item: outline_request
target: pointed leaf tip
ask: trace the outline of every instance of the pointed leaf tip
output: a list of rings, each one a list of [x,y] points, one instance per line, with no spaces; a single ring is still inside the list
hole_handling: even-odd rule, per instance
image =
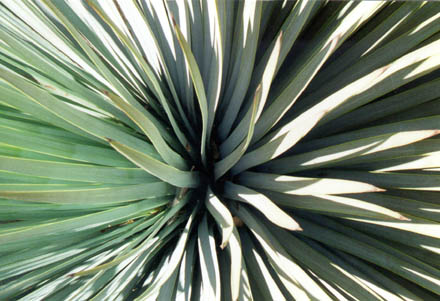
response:
[[[436,136],[440,134],[440,129],[435,129],[437,130],[433,130],[432,136],[430,137],[432,137]]]
[[[399,215],[401,216],[397,219],[404,221],[411,221],[411,219],[406,217],[402,215]]]

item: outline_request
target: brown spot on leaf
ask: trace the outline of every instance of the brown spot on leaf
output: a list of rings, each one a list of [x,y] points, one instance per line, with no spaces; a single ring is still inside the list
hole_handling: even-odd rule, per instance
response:
[[[331,44],[330,48],[332,52],[335,49],[339,42],[342,37],[342,33],[338,33],[331,41],[330,46]]]
[[[233,221],[235,226],[238,227],[242,227],[244,224],[242,220],[238,217],[237,216],[233,216]]]
[[[378,76],[378,77],[385,73],[390,67],[390,65],[387,65],[383,67],[378,71],[380,72]]]

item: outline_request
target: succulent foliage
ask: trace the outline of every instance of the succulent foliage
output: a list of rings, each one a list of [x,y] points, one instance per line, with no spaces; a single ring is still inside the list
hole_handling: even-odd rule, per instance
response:
[[[351,1],[347,2],[316,1],[144,0],[0,0],[0,300],[434,300],[440,299],[440,76],[440,2]]]

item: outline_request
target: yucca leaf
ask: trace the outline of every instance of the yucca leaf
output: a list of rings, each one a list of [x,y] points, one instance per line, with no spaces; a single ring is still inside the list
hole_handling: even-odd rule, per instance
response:
[[[231,214],[225,205],[212,193],[211,189],[208,189],[207,194],[206,206],[211,215],[213,216],[217,223],[222,233],[222,242],[220,246],[222,250],[226,247],[233,232],[233,219]]]
[[[201,113],[202,123],[201,146],[201,151],[202,159],[206,161],[206,157],[205,150],[207,144],[209,133],[208,116],[209,110],[209,106],[207,96],[202,78],[196,61],[190,49],[188,44],[182,34],[178,26],[174,22],[174,28],[180,45],[185,56],[185,60],[188,66],[195,91],[198,100]]]
[[[299,152],[304,152],[311,149],[318,149],[338,144],[342,144],[354,140],[360,136],[367,138],[377,136],[381,133],[384,134],[389,134],[396,132],[395,128],[401,128],[405,131],[432,130],[433,138],[435,138],[437,120],[438,116],[431,116],[423,118],[403,121],[395,123],[387,124],[364,128],[359,130],[351,131],[323,138],[312,140],[298,145],[295,149]],[[430,149],[436,150],[435,146],[436,140],[434,139],[428,139],[430,140],[423,141],[405,146],[400,147],[399,150],[405,151],[417,149],[419,145],[422,146],[434,144]],[[363,156],[355,159],[350,159],[350,162],[355,161],[363,161]],[[394,153],[392,148],[388,151],[384,151],[383,153]],[[374,158],[379,154],[367,156],[365,157]],[[424,152],[416,153],[417,154],[421,154]]]
[[[417,196],[415,197],[410,195],[401,197],[396,196],[389,194],[380,193],[372,194],[367,193],[362,195],[358,194],[354,196],[359,199],[367,201],[378,205],[385,206],[388,208],[414,216],[438,222],[440,221],[440,205],[433,203],[431,203],[422,196],[424,195]]]
[[[273,268],[282,276],[281,280],[285,286],[287,285],[286,289],[296,298],[315,298],[319,300],[332,300],[321,288],[303,269],[292,261],[288,254],[277,239],[270,233],[266,227],[258,223],[256,218],[244,207],[240,206],[236,213],[241,219],[251,227],[253,234],[261,245]]]
[[[119,152],[135,164],[149,173],[165,181],[178,187],[194,187],[198,184],[198,180],[197,173],[192,171],[183,171],[170,166],[163,163],[150,157],[149,156],[116,141],[108,140],[111,146],[115,148]]]
[[[287,300],[283,294],[280,290],[278,286],[271,276],[267,266],[263,261],[260,254],[256,251],[251,240],[249,236],[250,235],[245,232],[239,234],[243,240],[243,250],[249,272],[249,275],[252,282],[260,285],[252,286],[252,293],[258,301],[258,298],[264,299],[283,300]]]
[[[168,242],[169,236],[172,230],[182,222],[182,219],[176,219],[169,225],[171,226],[159,232],[160,227],[155,224],[146,231],[127,244],[125,249],[118,253],[116,257],[111,260],[92,268],[76,272],[68,276],[72,277],[85,276],[97,273],[119,265],[127,265],[132,261],[137,259],[141,256],[146,255],[151,259],[155,253],[163,247],[166,242]],[[150,235],[155,232],[160,234],[152,239],[150,238],[154,235]],[[135,245],[142,241],[142,243],[138,246]],[[166,216],[161,219],[166,219]],[[168,237],[166,240],[163,238]]]
[[[248,279],[246,268],[242,255],[242,246],[239,233],[234,225],[229,244],[227,245],[227,249],[230,256],[230,280],[231,294],[232,300],[241,300],[244,298],[250,298],[249,294],[251,294],[250,289],[250,285]]]
[[[42,55],[37,53],[38,49],[36,47],[29,49],[23,44],[5,31],[1,31],[0,35],[6,42],[17,50],[14,54],[19,55],[21,59],[26,59],[26,61],[34,66],[48,71],[56,81],[63,85],[62,88],[65,94],[68,86],[68,93],[74,95],[72,96],[80,97],[87,100],[90,104],[96,105],[96,107],[115,116],[116,117],[126,122],[129,121],[126,116],[119,111],[104,100],[102,96],[86,88],[82,85],[73,80],[73,76],[46,58]]]
[[[171,255],[170,259],[167,265],[166,264],[167,269],[160,273],[155,280],[142,295],[136,299],[141,300],[147,299],[160,289],[163,284],[168,280],[176,270],[183,255],[184,250],[187,243],[190,232],[192,227],[192,223],[194,218],[197,211],[197,206],[193,211],[187,222],[183,231],[175,248]]]
[[[257,189],[263,189],[297,195],[316,195],[357,193],[376,192],[383,190],[379,188],[367,183],[345,180],[326,178],[313,178],[305,177],[287,176],[275,174],[271,174],[258,172],[242,172],[238,178],[238,181],[242,184]]]
[[[103,250],[109,246],[118,244],[126,238],[134,233],[133,231],[138,230],[150,221],[155,219],[155,217],[149,218],[145,217],[123,227],[120,227],[114,231],[108,232],[101,236],[88,240],[82,242],[78,244],[76,241],[71,241],[64,245],[63,248],[57,245],[35,252],[35,250],[29,250],[20,253],[20,255],[15,254],[15,256],[10,254],[4,256],[4,261],[5,265],[1,268],[2,274],[2,280],[12,276],[19,275],[43,266],[57,262],[69,256],[74,256],[82,252],[80,248],[93,246],[96,243],[101,243],[110,238],[111,242],[103,246]],[[52,253],[47,253],[48,251],[52,251]],[[78,250],[74,248],[79,247]],[[147,223],[144,222],[148,219]]]
[[[304,53],[305,57],[298,61],[302,64],[294,69],[295,73],[284,86],[279,95],[267,109],[262,116],[261,121],[256,126],[254,141],[259,140],[285,113],[295,102],[296,99],[310,82],[313,77],[328,57],[353,31],[375,13],[384,3],[361,3],[352,7],[351,3],[346,3],[334,12],[332,18],[337,20],[338,13],[349,12],[346,16],[333,23],[328,21],[332,26],[325,27],[325,30],[321,31],[317,38],[308,45],[308,49]],[[319,114],[314,118],[321,119],[320,114],[321,110],[313,112]],[[314,124],[314,121],[309,124]]]
[[[216,164],[220,165],[224,162],[228,162],[228,158],[234,158],[230,164],[231,168],[240,158],[245,152],[251,141],[253,134],[255,125],[262,112],[268,96],[271,83],[275,75],[277,63],[279,59],[280,52],[282,44],[282,33],[280,33],[275,45],[270,56],[262,76],[262,79],[256,90],[252,104],[247,113],[228,138],[220,146],[220,153],[223,157],[228,153],[228,157]],[[244,140],[233,152],[231,147],[236,147],[239,142],[244,136]],[[249,119],[249,125],[246,124]],[[217,173],[221,175],[223,173]]]
[[[337,105],[329,105],[328,108],[336,108],[322,121],[325,122],[331,120],[340,115],[371,101],[375,97],[380,96],[403,85],[408,82],[424,75],[436,69],[440,60],[440,54],[438,50],[439,42],[435,41],[427,45],[405,55],[389,64],[383,66],[375,70],[371,73],[355,81],[351,84],[340,90],[337,94],[346,93],[351,96],[350,90],[355,87],[361,91],[364,89],[373,89],[374,93],[368,93],[358,94],[350,99],[350,102],[345,102],[346,97],[334,103]],[[332,102],[333,97],[338,97],[334,94],[322,102]],[[396,81],[396,78],[403,78],[402,80]]]
[[[158,129],[158,121],[147,110],[143,113],[135,108],[131,106],[122,99],[116,95],[108,91],[107,94],[119,108],[127,114],[142,130],[149,139],[163,159],[169,164],[177,168],[182,169],[187,168],[187,165],[181,156],[171,149],[164,139],[167,135],[163,133],[167,131],[164,128]],[[170,140],[169,143],[175,142],[177,141]],[[164,135],[165,137],[161,136]]]
[[[339,131],[348,129],[354,125],[358,126],[382,118],[392,117],[393,115],[406,109],[410,109],[439,97],[440,95],[439,80],[435,80],[424,84],[397,94],[398,95],[393,95],[361,107],[346,114],[328,123],[325,131],[327,135]]]
[[[97,166],[82,164],[62,163],[60,162],[32,160],[14,157],[4,156],[0,156],[0,170],[17,173],[33,175],[38,177],[59,179],[84,182],[110,183],[117,184],[137,184],[144,183],[147,181],[151,182],[155,178],[150,176],[138,168],[121,168]],[[67,174],[65,172],[66,168],[71,171]]]
[[[65,120],[73,125],[81,131],[99,138],[103,140],[107,138],[115,139],[128,144],[149,154],[156,154],[155,150],[149,144],[123,132],[116,127],[102,121],[91,116],[81,113],[64,103],[59,101],[44,90],[35,86],[23,78],[5,69],[0,73],[0,77],[6,80],[13,86],[27,94],[33,102],[37,103],[46,110]]]
[[[280,56],[276,63],[275,74],[280,69],[288,54],[301,32],[304,28],[308,19],[313,15],[313,11],[323,4],[319,2],[297,1],[293,5],[281,27],[277,33],[277,37],[273,39],[273,40],[256,66],[253,78],[253,85],[267,68],[269,64],[270,56],[277,43],[282,34],[284,37],[284,42],[281,46],[280,52]],[[253,87],[252,83],[250,87]]]
[[[395,211],[390,210],[385,207],[369,203],[358,199],[332,195],[322,195],[296,196],[287,194],[268,191],[265,191],[264,194],[277,204],[284,207],[301,209],[320,212],[321,213],[330,215],[335,214],[342,217],[351,216],[367,217],[389,219],[404,220],[408,220],[410,219]]]
[[[231,183],[232,182],[225,182],[225,189],[224,193],[225,197],[238,201],[244,202],[256,208],[270,220],[270,221],[279,226],[287,229],[297,231],[302,229],[295,220],[281,209],[268,198],[262,194],[258,192],[243,186]]]
[[[221,118],[219,126],[219,136],[224,139],[228,136],[245,96],[251,79],[257,47],[257,39],[259,32],[261,13],[262,7],[262,3],[256,1],[247,3],[245,2],[239,3],[238,10],[243,13],[238,20],[239,24],[239,32],[235,33],[234,37],[238,42],[232,50],[232,59],[229,73],[229,77],[233,84],[227,86],[224,97],[228,100],[223,105],[224,114],[229,118]],[[241,44],[244,47],[237,47]],[[225,104],[229,105],[226,108]]]
[[[281,173],[289,173],[302,170],[311,169],[323,166],[340,164],[339,162],[349,159],[355,156],[359,157],[377,152],[410,144],[436,135],[440,132],[435,128],[436,117],[410,121],[410,126],[414,126],[412,130],[406,131],[402,128],[406,125],[405,122],[401,123],[386,125],[391,128],[395,126],[399,127],[399,131],[385,128],[383,132],[390,132],[390,134],[385,134],[380,136],[365,138],[331,146],[327,148],[315,150],[315,151],[272,161],[266,165],[269,171],[275,171]],[[297,168],[284,168],[287,166],[294,166]]]
[[[29,227],[19,231],[0,234],[0,241],[2,241],[0,252],[5,252],[24,245],[28,245],[31,242],[40,244],[43,237],[48,240],[51,235],[64,235],[68,233],[72,234],[75,232],[80,233],[82,227],[82,231],[86,231],[91,225],[95,228],[103,225],[104,224],[116,223],[126,219],[141,216],[150,210],[160,207],[168,203],[166,200],[149,200],[137,203],[83,216],[82,217],[67,219],[63,221],[59,222],[45,224],[33,227]]]
[[[372,292],[362,288],[358,283],[342,272],[335,267],[333,262],[297,238],[283,230],[270,227],[273,232],[279,239],[279,240],[284,242],[283,244],[287,252],[302,262],[315,273],[326,280],[334,283],[341,287],[349,287],[351,288],[348,293],[359,299],[374,299],[375,297]]]
[[[384,8],[372,21],[373,24],[368,24],[357,33],[360,36],[358,41],[349,47],[344,51],[344,55],[337,58],[326,67],[324,72],[318,74],[314,82],[317,86],[324,83],[341,72],[352,64],[356,62],[356,60],[365,56],[381,46],[400,28],[422,7],[427,6],[421,3],[407,2],[405,3],[394,3]]]
[[[323,237],[325,237],[325,243],[343,251],[349,253],[380,266],[416,283],[429,290],[434,292],[438,291],[438,277],[425,271],[397,257],[395,257],[386,252],[375,248],[361,241],[357,241],[344,235],[310,222],[300,218],[301,225],[303,225],[309,229],[304,228],[304,235],[305,235],[319,241],[323,241]],[[428,277],[423,277],[420,275],[425,275]]]
[[[259,86],[256,91],[253,105],[250,112],[250,122],[248,126],[248,131],[247,135],[240,145],[225,158],[215,164],[215,178],[218,179],[222,176],[237,163],[248,147],[252,137],[257,113],[257,107],[258,103],[261,98],[261,86]]]
[[[368,169],[374,171],[400,171],[404,170],[425,169],[432,169],[440,167],[439,160],[440,162],[439,152],[417,156],[410,156],[387,160],[386,162],[378,160],[379,161],[373,161],[369,163]],[[365,164],[355,164],[356,169],[364,169],[366,168]]]
[[[220,300],[220,276],[216,248],[212,228],[209,227],[207,221],[207,215],[204,215],[202,221],[199,225],[198,232],[198,245],[202,285],[201,298],[208,300]]]
[[[369,288],[385,299],[408,300],[422,300],[415,295],[409,290],[407,288],[387,277],[361,260],[351,255],[337,250],[330,252],[314,241],[307,238],[303,238],[305,242],[330,259],[336,266],[339,270],[342,268],[346,275],[361,285],[363,285]],[[346,292],[350,294],[352,292]]]
[[[244,156],[236,166],[233,171],[237,173],[259,164],[266,162],[280,155],[295,144],[304,136],[325,116],[327,121],[352,109],[363,104],[374,97],[365,91],[374,87],[374,94],[376,97],[398,87],[387,85],[393,82],[395,78],[403,75],[409,81],[410,78],[421,76],[433,70],[439,64],[439,59],[436,50],[440,47],[434,42],[401,58],[393,63],[376,70],[372,73],[363,77],[328,97],[318,104],[306,111],[295,119],[272,134],[267,138],[264,145]],[[366,92],[361,94],[355,94],[351,91],[361,91]],[[344,102],[350,98],[350,105],[344,105]],[[399,80],[399,86],[405,83]],[[343,109],[337,109],[340,105]],[[355,95],[363,95],[358,97]]]
[[[395,245],[386,243],[382,240],[378,240],[375,236],[367,235],[363,232],[358,230],[354,227],[348,227],[344,225],[347,222],[345,221],[323,216],[322,219],[318,220],[312,215],[304,213],[299,213],[314,223],[332,230],[345,235],[350,235],[354,233],[357,235],[352,238],[362,242],[366,243],[375,248],[381,250],[405,261],[424,270],[428,271],[433,274],[437,274],[438,270],[429,265],[425,262],[421,261],[416,258],[411,257],[411,255],[401,251],[401,249],[395,247]]]
[[[423,10],[433,15],[432,17],[428,17],[424,22],[413,28],[381,47],[375,50],[370,50],[367,54],[363,53],[361,58],[339,72],[335,73],[330,73],[331,79],[326,81],[312,97],[321,98],[325,97],[330,91],[334,91],[339,87],[343,87],[348,83],[352,82],[364,75],[370,70],[375,69],[388,63],[404,55],[418,44],[429,37],[440,29],[438,19],[440,16],[438,7],[431,3],[427,3],[419,9],[419,11]],[[421,4],[408,4],[405,6],[413,6],[413,11],[417,11],[414,7]],[[344,59],[346,59],[346,53],[344,53]],[[321,73],[326,74],[326,70]],[[369,41],[368,45],[373,44]],[[395,45],[401,45],[398,47]]]
[[[427,244],[428,241],[436,241],[429,238],[439,239],[438,231],[440,227],[438,223],[417,218],[412,219],[413,223],[403,222],[390,222],[381,220],[369,219],[358,219],[354,218],[351,220],[360,221],[367,224],[369,223],[385,227],[389,229],[393,228],[408,232],[411,232],[423,235],[420,240],[425,242]],[[415,236],[415,239],[410,243],[416,245],[419,236]],[[406,233],[407,237],[413,236],[411,233]],[[393,233],[397,240],[397,234],[393,232]],[[423,240],[424,236],[430,237]],[[438,251],[434,253],[440,254],[440,252]],[[381,228],[380,226],[376,228]]]
[[[326,174],[331,177],[361,181],[375,185],[380,184],[381,187],[388,188],[413,189],[419,190],[438,191],[439,189],[438,184],[440,180],[440,175],[434,174],[429,174],[420,172],[419,174],[410,173],[388,172],[371,172],[357,171],[335,170],[329,170]]]
[[[20,151],[27,150],[56,157],[59,160],[65,159],[76,160],[89,163],[125,168],[131,168],[135,166],[128,162],[117,152],[109,148],[100,147],[78,143],[68,142],[54,135],[46,135],[28,131],[13,130],[8,127],[0,126],[2,130],[0,133],[0,143],[22,150]]]
[[[195,259],[196,239],[193,237],[188,243],[183,256],[179,270],[179,277],[177,285],[176,295],[176,299],[189,300],[192,293],[192,283],[191,278],[192,280]]]
[[[15,200],[32,201],[47,202],[57,204],[70,203],[74,204],[80,201],[89,200],[90,205],[108,205],[133,201],[148,198],[164,197],[174,194],[174,189],[169,185],[162,182],[153,182],[148,184],[126,185],[81,185],[77,186],[71,185],[25,185],[15,184],[6,186],[0,185],[0,196],[6,198]]]
[[[109,18],[104,12],[94,5],[89,0],[88,3],[93,9],[95,9],[100,16],[114,31],[117,35],[130,50],[131,52],[136,58],[143,71],[147,76],[152,89],[157,95],[159,99],[160,103],[166,112],[169,120],[173,128],[174,132],[183,146],[186,147],[189,143],[184,135],[182,131],[179,127],[170,106],[165,98],[164,94],[157,79],[154,75],[152,69],[145,60],[140,53],[136,47],[130,41]],[[130,98],[126,100],[133,106],[136,107],[134,101],[133,103]],[[163,144],[159,144],[158,150],[162,149]],[[171,149],[167,149],[167,153],[171,153]],[[161,136],[156,135],[156,139]],[[184,164],[181,160],[180,164]],[[175,157],[178,154],[174,154]],[[150,130],[147,131],[151,132],[151,128]]]
[[[223,69],[224,35],[223,31],[225,26],[224,21],[224,17],[225,1],[210,1],[202,0],[204,8],[205,24],[206,36],[204,46],[204,69],[203,71],[204,79],[209,79],[209,81],[205,81],[206,93],[208,108],[207,141],[210,141],[216,111],[219,103],[222,85]]]

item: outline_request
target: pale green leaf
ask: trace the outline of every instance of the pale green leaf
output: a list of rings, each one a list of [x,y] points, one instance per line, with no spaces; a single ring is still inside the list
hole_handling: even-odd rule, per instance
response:
[[[234,184],[230,182],[226,182],[224,190],[224,196],[231,199],[249,204],[257,209],[267,218],[273,223],[281,227],[294,231],[299,231],[302,229],[295,220],[289,215],[281,209],[274,203],[268,198],[262,194],[258,192],[241,185]]]
[[[125,145],[116,141],[109,140],[110,145],[132,162],[149,173],[161,179],[166,182],[179,187],[196,187],[199,183],[198,173],[191,171],[184,171],[180,170],[156,160],[149,156]]]

